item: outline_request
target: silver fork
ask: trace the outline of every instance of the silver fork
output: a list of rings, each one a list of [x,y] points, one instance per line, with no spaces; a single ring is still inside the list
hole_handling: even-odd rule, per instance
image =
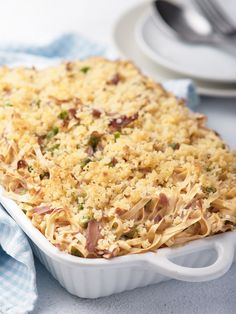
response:
[[[212,25],[215,30],[216,31],[222,34],[227,36],[231,36],[236,35],[236,24],[233,23],[220,6],[215,0],[195,0],[196,3],[201,10],[202,12]]]

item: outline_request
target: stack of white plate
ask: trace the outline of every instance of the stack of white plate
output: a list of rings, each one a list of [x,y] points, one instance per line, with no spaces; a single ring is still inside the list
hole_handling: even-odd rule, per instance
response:
[[[236,58],[212,47],[200,45],[191,45],[168,36],[163,32],[164,22],[158,15],[154,15],[153,8],[150,2],[144,2],[132,8],[120,17],[115,26],[113,36],[115,45],[121,55],[132,60],[141,68],[143,72],[159,81],[164,81],[169,79],[186,78],[192,78],[196,84],[199,93],[203,95],[229,97],[236,97]],[[230,1],[232,9],[236,15],[236,0]]]

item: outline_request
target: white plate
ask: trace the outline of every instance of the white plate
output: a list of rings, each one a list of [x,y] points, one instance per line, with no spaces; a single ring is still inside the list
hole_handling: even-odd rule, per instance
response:
[[[147,11],[150,6],[150,3],[144,3],[132,8],[120,17],[115,24],[113,32],[113,40],[114,44],[120,55],[133,61],[142,71],[142,72],[156,80],[161,82],[165,81],[169,79],[175,79],[187,77],[178,73],[168,70],[159,64],[158,64],[145,55],[140,49],[136,41],[135,36],[135,30],[137,25],[137,21],[141,19],[145,11]],[[198,88],[198,92],[203,95],[223,97],[236,97],[236,83],[234,84],[211,83],[200,80],[194,80]]]
[[[151,5],[149,5],[143,17],[138,21],[137,25],[136,34],[139,46],[145,54],[147,54],[153,61],[163,65],[170,70],[198,79],[212,82],[235,83],[236,81],[236,58],[216,48],[205,45],[200,45],[188,44],[175,38],[175,37],[171,35],[169,28],[158,14],[154,10]],[[236,4],[235,6],[235,14],[236,12]]]

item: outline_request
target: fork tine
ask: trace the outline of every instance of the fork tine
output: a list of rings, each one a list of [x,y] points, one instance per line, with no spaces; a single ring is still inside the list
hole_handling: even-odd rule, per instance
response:
[[[220,6],[216,0],[208,0],[210,5],[214,11],[216,16],[221,20],[222,25],[224,24],[225,31],[229,33],[235,31],[236,27],[230,19],[230,18],[224,11]]]
[[[198,0],[199,5],[201,1],[201,4],[202,10],[208,18],[211,23],[216,30],[225,34],[228,30],[227,27],[214,9],[214,7],[210,1],[208,0]]]
[[[219,24],[216,20],[216,17],[212,13],[209,7],[208,2],[207,0],[195,0],[196,3],[202,12],[209,21],[213,27],[216,31],[222,32],[222,30],[219,26]]]

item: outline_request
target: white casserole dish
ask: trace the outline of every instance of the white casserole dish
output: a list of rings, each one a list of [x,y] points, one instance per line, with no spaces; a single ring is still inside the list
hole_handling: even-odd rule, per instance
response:
[[[40,260],[54,277],[66,290],[75,295],[84,298],[97,298],[156,283],[172,278],[180,280],[196,282],[206,281],[218,278],[224,274],[230,267],[234,259],[234,247],[236,243],[236,231],[221,234],[200,240],[194,241],[184,246],[177,248],[164,248],[157,251],[157,253],[148,253],[116,257],[110,260],[102,259],[87,259],[76,257],[60,251],[55,247],[36,229],[14,201],[8,199],[0,195],[0,201],[8,212],[27,235],[29,238],[34,252]]]

